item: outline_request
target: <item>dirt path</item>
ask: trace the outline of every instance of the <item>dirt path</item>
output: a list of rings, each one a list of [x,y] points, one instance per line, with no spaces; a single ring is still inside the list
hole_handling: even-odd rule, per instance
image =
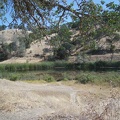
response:
[[[120,111],[116,112],[114,112],[120,109],[119,94],[119,89],[117,88],[112,89],[103,87],[98,86],[86,85],[75,85],[69,86],[62,84],[34,84],[22,82],[13,82],[6,80],[0,80],[0,120],[53,120],[96,120],[92,118],[94,117],[93,111],[94,111],[96,115],[94,116],[99,117],[104,117],[108,114],[106,111],[106,114],[103,110],[108,109],[112,116],[110,120],[114,120],[113,116],[117,115],[115,116],[120,119],[120,114],[117,113]],[[113,94],[112,99],[110,96]],[[104,119],[108,120],[108,118]]]

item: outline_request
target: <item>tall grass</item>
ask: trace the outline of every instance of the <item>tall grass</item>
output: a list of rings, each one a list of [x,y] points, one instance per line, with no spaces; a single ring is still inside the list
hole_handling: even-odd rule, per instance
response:
[[[29,63],[25,63],[21,64],[23,63],[16,64],[18,63],[12,64],[0,64],[0,70],[1,72],[4,71],[14,72],[19,71],[32,71],[47,70],[77,70],[92,71],[111,71],[120,70],[120,60],[119,62],[115,62],[99,61],[91,63],[71,63],[63,61],[57,61],[55,62],[44,62],[31,64]]]
[[[42,80],[51,81],[55,79],[56,81],[65,80],[77,80],[77,82],[84,84],[90,83],[99,84],[105,83],[110,84],[111,84],[114,86],[120,86],[120,76],[119,71],[117,72],[113,72],[116,70],[119,70],[120,68],[120,62],[110,62],[100,61],[92,63],[71,63],[63,61],[58,61],[54,62],[45,62],[30,64],[31,63],[17,64],[0,64],[0,78],[6,78],[14,81],[17,80]],[[47,71],[50,70],[50,71],[48,74]],[[44,71],[45,72],[41,74],[42,71]],[[111,70],[112,70],[111,72],[107,72]],[[53,71],[55,72],[50,72]],[[57,72],[58,70],[58,74]],[[85,72],[82,72],[83,71]],[[93,72],[90,72],[91,71]]]
[[[4,71],[2,72],[7,71],[11,72],[24,71],[31,71],[42,70],[46,70],[53,69],[54,65],[53,62],[45,62],[43,63],[42,63],[38,64],[40,63],[35,64],[31,64],[27,63],[21,64],[22,63],[18,64],[14,63],[16,64],[0,64],[0,71]]]

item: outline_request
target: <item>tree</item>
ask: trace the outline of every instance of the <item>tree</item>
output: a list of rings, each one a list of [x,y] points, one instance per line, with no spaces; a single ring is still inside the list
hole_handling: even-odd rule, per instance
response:
[[[9,52],[9,48],[7,42],[5,45],[3,42],[0,46],[0,61],[2,61],[7,59],[11,56],[8,55],[10,55]]]
[[[78,18],[80,19],[84,14],[83,12],[83,8],[86,9],[86,8],[90,10],[90,12],[94,5],[90,6],[92,4],[87,4],[92,1],[90,0],[89,1],[83,0],[73,0],[69,5],[66,0],[4,0],[2,1],[3,5],[3,9],[7,8],[5,7],[7,4],[8,8],[10,4],[11,5],[13,9],[12,17],[15,19],[16,18],[20,18],[25,23],[29,22],[27,21],[37,24],[39,27],[44,28],[46,26],[46,22],[45,22],[47,19],[47,22],[51,22],[50,18],[54,16],[60,19],[56,20],[57,24],[60,24],[64,17],[68,16],[67,14],[69,13],[74,15]],[[75,10],[74,5],[77,4],[77,6]]]
[[[5,25],[0,25],[0,31],[5,30],[7,26]]]
[[[69,5],[66,0],[3,0],[1,3],[2,6],[1,9],[4,14],[6,8],[11,4],[12,8],[13,25],[14,24],[14,22],[16,23],[16,19],[21,19],[25,26],[27,24],[31,25],[31,27],[36,28],[36,26],[39,30],[43,30],[45,31],[49,27],[53,25],[56,26],[56,32],[60,33],[59,30],[60,32],[61,25],[63,25],[68,17],[71,17],[73,22],[72,27],[75,28],[77,27],[77,30],[79,30],[79,34],[75,35],[73,41],[76,47],[76,50],[80,49],[81,46],[84,50],[90,49],[91,43],[93,40],[99,41],[102,37],[109,36],[114,39],[114,34],[116,31],[120,31],[120,5],[118,4],[113,3],[115,2],[106,3],[102,0],[100,4],[96,4],[91,0],[73,0]],[[107,7],[103,10],[103,5]],[[62,43],[64,41],[60,41],[62,45]],[[5,15],[1,13],[2,16]]]
[[[58,27],[67,19],[65,18],[71,16],[73,20],[78,20],[80,27],[80,31],[84,31],[82,33],[87,31],[91,29],[96,27],[97,23],[101,23],[104,28],[108,25],[112,25],[108,27],[114,28],[114,31],[120,29],[120,25],[116,27],[116,23],[118,23],[120,18],[119,16],[120,12],[120,6],[116,4],[113,3],[115,2],[111,2],[107,4],[106,5],[106,10],[105,8],[104,10],[102,5],[106,3],[103,1],[101,1],[101,4],[96,4],[91,0],[85,1],[87,0],[73,0],[69,5],[66,0],[2,0],[1,3],[1,10],[5,12],[6,9],[9,8],[10,4],[12,7],[12,14],[13,20],[16,24],[16,19],[21,19],[24,24],[30,24],[31,22],[31,25],[37,26],[41,29],[43,29],[47,28],[49,24],[54,25],[52,24],[56,24]],[[85,31],[84,29],[82,29],[87,25],[88,26]],[[75,4],[76,6],[76,7],[74,6]],[[104,24],[107,23],[107,25]]]
[[[53,48],[54,52],[54,56],[58,59],[64,59],[68,57],[71,53],[73,46],[73,44],[71,42],[71,38],[72,32],[70,32],[70,30],[66,25],[62,25],[59,30],[58,34],[55,36],[51,38],[50,43],[50,44]]]

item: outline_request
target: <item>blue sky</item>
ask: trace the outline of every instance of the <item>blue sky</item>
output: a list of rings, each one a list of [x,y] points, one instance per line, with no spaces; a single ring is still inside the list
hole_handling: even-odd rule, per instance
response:
[[[2,22],[4,21],[0,20],[0,25],[4,24],[8,25],[12,20],[10,16],[10,13],[7,13],[6,16],[8,22],[4,23]],[[104,3],[114,2],[118,4],[119,4],[119,0],[103,0],[106,2]],[[100,3],[101,0],[92,0],[96,3]],[[68,3],[70,3],[74,0],[67,0]]]
[[[107,3],[112,2],[119,3],[119,0],[103,0]],[[101,0],[92,0],[96,3],[100,3]]]

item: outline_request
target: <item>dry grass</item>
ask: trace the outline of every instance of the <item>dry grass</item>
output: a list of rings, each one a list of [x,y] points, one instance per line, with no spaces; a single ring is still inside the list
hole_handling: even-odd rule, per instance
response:
[[[24,82],[35,84],[46,84],[47,82],[43,80],[24,80]]]
[[[52,37],[56,35],[57,34],[52,34],[48,36],[47,35],[48,41],[45,36],[42,40],[35,40],[35,41],[31,43],[30,48],[26,49],[25,57],[21,58],[10,59],[0,63],[27,63],[25,62],[33,63],[40,62],[44,60],[45,58],[46,57],[41,58],[37,58],[33,57],[36,53],[36,55],[40,55],[44,54],[44,49],[51,49],[51,46],[49,45],[49,41],[51,38]],[[0,31],[0,35],[1,39],[4,38],[4,42],[10,43],[15,40],[15,38],[22,36],[24,36],[24,33],[23,35],[22,30],[13,29],[9,29],[11,30]],[[111,60],[111,54],[107,54],[103,55],[93,55],[89,56],[89,58],[91,61],[102,60]],[[108,43],[107,43],[105,38],[104,38],[100,40],[99,45],[100,46],[102,46],[104,48],[108,47]],[[118,61],[120,58],[119,52],[118,54],[114,54],[113,59],[114,60]],[[74,62],[72,61],[76,61],[77,57],[75,56],[71,57],[70,57],[69,61]],[[119,41],[115,43],[116,49],[119,49],[120,47],[120,43]],[[53,53],[50,52],[47,52],[45,56],[47,56]],[[75,34],[78,34],[77,30]],[[30,33],[28,30],[28,34]]]
[[[0,80],[0,118],[5,118],[1,120],[8,120],[4,117],[12,118],[12,120],[21,120],[26,119],[33,120],[31,119],[38,120],[50,120],[48,119],[55,120],[119,120],[120,116],[119,110],[120,108],[120,89],[118,88],[108,88],[100,86],[92,85],[85,85],[77,84],[73,81],[66,83],[68,82],[50,83],[41,84],[36,84],[37,81],[32,83],[18,82],[13,82],[6,80]],[[19,115],[19,119],[17,118]]]

